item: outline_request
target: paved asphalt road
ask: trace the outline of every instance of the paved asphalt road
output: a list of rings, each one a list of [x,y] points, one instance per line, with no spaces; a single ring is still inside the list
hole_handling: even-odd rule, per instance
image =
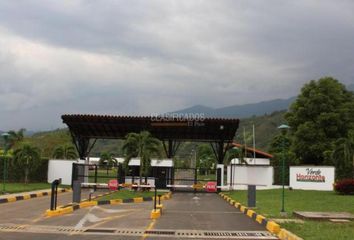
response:
[[[202,234],[206,231],[234,232],[239,231],[246,231],[251,234],[257,234],[264,235],[264,237],[244,238],[237,239],[277,239],[269,236],[264,227],[259,225],[227,203],[216,194],[175,193],[171,200],[164,201],[165,210],[161,218],[154,220],[150,220],[150,213],[154,202],[146,202],[137,204],[105,205],[78,210],[71,214],[57,217],[48,218],[43,215],[44,211],[49,207],[49,197],[44,197],[0,205],[0,212],[2,216],[0,220],[0,239],[41,239],[45,240],[68,239],[98,239],[102,240],[115,239],[183,239],[188,234]],[[59,204],[65,204],[71,201],[71,193],[64,193],[59,195]],[[22,227],[22,229],[4,229],[4,226]],[[165,237],[170,233],[178,234],[182,237]],[[124,231],[125,236],[117,233],[117,229]],[[143,234],[145,230],[155,231],[150,234]],[[157,233],[163,233],[163,237],[158,237]]]

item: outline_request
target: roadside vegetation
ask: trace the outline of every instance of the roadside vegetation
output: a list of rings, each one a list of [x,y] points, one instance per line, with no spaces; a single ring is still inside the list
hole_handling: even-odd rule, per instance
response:
[[[13,193],[26,192],[45,189],[50,189],[51,187],[51,185],[47,183],[30,183],[26,184],[20,183],[7,183],[6,186],[6,192],[9,193]],[[3,184],[1,182],[0,187],[0,191],[3,187]]]
[[[286,219],[296,219],[293,215],[293,211],[312,211],[335,212],[348,212],[354,214],[354,195],[339,195],[331,191],[288,190],[287,190],[285,191],[285,209],[288,215]],[[280,225],[290,231],[306,240],[315,240],[319,239],[323,240],[342,239],[353,239],[354,233],[354,222],[337,224],[326,221],[315,221],[305,220],[304,223],[293,223],[295,222],[281,223]],[[259,214],[266,216],[267,218],[276,219],[283,218],[280,214],[281,204],[281,189],[273,189],[271,190],[258,190],[256,198],[257,199],[255,211]],[[247,191],[240,190],[224,193],[247,207]]]

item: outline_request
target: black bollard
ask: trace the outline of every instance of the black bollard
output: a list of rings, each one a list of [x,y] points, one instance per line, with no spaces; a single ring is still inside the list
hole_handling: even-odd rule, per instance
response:
[[[256,186],[254,185],[248,185],[248,207],[252,207],[252,208],[256,207]]]
[[[158,197],[158,201],[159,199],[158,203],[160,206],[161,202],[161,196],[163,195],[159,194]]]
[[[155,192],[154,196],[155,194],[154,201],[154,210],[156,210],[156,205],[157,193],[157,189],[155,184]]]

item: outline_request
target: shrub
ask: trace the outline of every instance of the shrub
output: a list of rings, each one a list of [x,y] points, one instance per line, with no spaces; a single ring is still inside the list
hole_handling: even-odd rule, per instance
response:
[[[334,189],[337,193],[347,195],[354,195],[354,179],[344,179],[337,181],[334,185]]]

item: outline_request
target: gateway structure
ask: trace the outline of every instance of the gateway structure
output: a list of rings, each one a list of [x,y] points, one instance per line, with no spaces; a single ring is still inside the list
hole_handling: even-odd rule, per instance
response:
[[[123,116],[89,115],[73,114],[75,115],[62,115],[63,122],[68,126],[71,133],[72,138],[81,159],[85,160],[97,139],[124,139],[126,135],[133,132],[138,133],[142,131],[148,131],[156,138],[162,141],[167,159],[172,159],[175,155],[182,141],[199,142],[205,142],[210,143],[218,163],[219,163],[219,168],[217,172],[217,180],[218,186],[222,185],[223,162],[226,152],[230,147],[237,131],[239,124],[239,119],[207,118],[182,118],[178,116],[164,117],[145,117]]]

